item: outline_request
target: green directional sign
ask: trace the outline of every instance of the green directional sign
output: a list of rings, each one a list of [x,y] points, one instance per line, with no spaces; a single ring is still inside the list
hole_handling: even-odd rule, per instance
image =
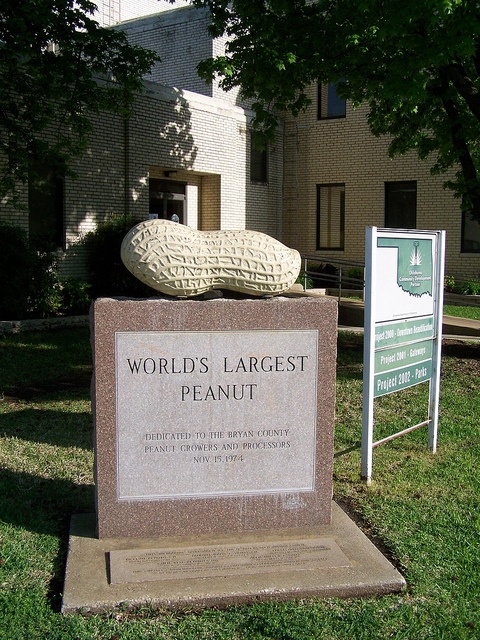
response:
[[[423,362],[432,358],[433,350],[433,344],[432,340],[422,341],[388,348],[375,351],[375,373],[381,373]]]
[[[430,380],[432,376],[432,361],[431,359],[424,362],[377,374],[374,377],[374,397],[377,397],[395,392],[421,383]]]
[[[404,344],[420,340],[434,337],[434,316],[424,316],[426,317],[410,320],[404,320],[387,323],[383,323],[375,325],[375,349],[380,349],[385,347]]]

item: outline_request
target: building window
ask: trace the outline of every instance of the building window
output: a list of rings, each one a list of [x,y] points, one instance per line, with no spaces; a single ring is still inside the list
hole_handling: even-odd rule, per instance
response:
[[[337,83],[333,83],[329,84],[318,84],[318,120],[325,119],[346,118],[346,101],[338,96],[337,91]]]
[[[345,184],[330,184],[328,185],[317,185],[317,249],[328,250],[344,250],[345,220]]]
[[[462,226],[461,249],[462,252],[471,253],[480,253],[480,222],[471,218],[471,214],[467,212],[462,212]]]
[[[64,220],[64,196],[63,179],[57,175],[50,167],[40,163],[33,166],[29,177],[28,190],[29,216],[29,237],[33,244],[40,249],[49,251],[65,247]]]
[[[385,227],[389,228],[412,229],[416,229],[417,205],[417,185],[416,181],[404,181],[400,182],[385,182]]]
[[[266,146],[261,150],[255,145],[252,131],[250,139],[250,180],[253,182],[264,183],[268,183],[268,159],[267,148]]]

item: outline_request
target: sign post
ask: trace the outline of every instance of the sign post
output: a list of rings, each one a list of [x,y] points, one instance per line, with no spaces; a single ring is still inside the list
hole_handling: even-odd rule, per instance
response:
[[[443,305],[443,279],[445,244],[445,231],[398,230],[369,227],[366,231],[364,379],[363,390],[362,445],[361,475],[369,482],[372,476],[373,450],[378,445],[425,425],[429,427],[428,443],[431,451],[435,452],[437,440]],[[374,412],[374,399],[428,381],[430,382],[428,417],[425,421],[376,442],[373,438]]]

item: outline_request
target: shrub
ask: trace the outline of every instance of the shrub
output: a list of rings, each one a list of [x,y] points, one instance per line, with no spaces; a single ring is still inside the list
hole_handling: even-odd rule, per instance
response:
[[[461,281],[458,285],[459,292],[464,295],[480,295],[480,279],[476,278],[472,278],[466,281],[462,282]]]
[[[57,274],[57,260],[55,254],[37,251],[29,242],[25,231],[19,227],[0,221],[0,319],[8,320],[23,319],[29,317],[45,317],[56,314],[61,305],[61,290]]]
[[[32,257],[33,269],[31,277],[31,290],[29,302],[30,303],[29,314],[39,318],[49,317],[56,315],[62,306],[62,288],[58,278],[58,258],[54,253],[46,252],[42,252],[32,249]]]
[[[313,280],[306,272],[302,271],[297,278],[295,282],[302,285],[305,289],[309,289],[313,288]]]
[[[347,271],[347,276],[351,278],[358,279],[362,279],[363,281],[364,275],[364,269],[361,267],[353,267]]]
[[[22,229],[0,221],[0,318],[5,320],[22,318],[26,315],[29,304],[29,299],[31,288],[31,281],[33,265],[31,253],[29,249],[27,235]]]
[[[120,249],[123,239],[129,230],[138,222],[130,216],[116,215],[98,225],[97,229],[86,234],[82,242],[86,249],[87,259],[88,280],[91,285],[91,294],[92,298],[107,296],[151,297],[155,291],[143,284],[129,272],[123,264],[120,257]]]
[[[456,291],[456,285],[454,276],[446,275],[445,274],[444,281],[444,288],[446,292],[452,293]]]
[[[337,283],[337,270],[334,265],[328,263],[324,264],[308,265],[308,273],[312,278],[314,287],[321,288],[327,288],[335,286]]]
[[[62,310],[68,315],[82,315],[88,313],[89,308],[91,301],[90,293],[91,289],[91,284],[84,280],[70,276],[65,279],[62,283]]]

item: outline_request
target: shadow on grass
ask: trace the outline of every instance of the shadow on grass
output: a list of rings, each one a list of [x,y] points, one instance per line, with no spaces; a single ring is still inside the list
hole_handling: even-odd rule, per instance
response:
[[[56,410],[44,407],[40,402],[33,406],[25,408],[20,408],[0,415],[0,433],[3,437],[16,438],[32,442],[64,447],[76,447],[88,450],[93,449],[93,435],[92,416],[90,411],[77,412],[69,411],[69,405],[63,402],[63,408]]]
[[[338,336],[337,363],[337,382],[352,380],[362,380],[363,376],[363,335],[346,332],[340,332]]]
[[[90,336],[88,328],[79,327],[72,329],[64,329],[55,331],[5,335],[0,336],[0,394],[24,398],[37,391],[58,391],[65,385],[88,388],[92,367],[92,358],[90,344]]]
[[[57,536],[65,532],[65,524],[68,524],[73,513],[82,513],[94,511],[94,488],[93,484],[76,483],[66,479],[54,478],[45,478],[34,474],[3,469],[0,473],[0,505],[1,521],[38,534]]]
[[[0,470],[0,507],[1,521],[18,529],[17,535],[21,540],[22,530],[37,534],[55,537],[59,540],[58,550],[53,559],[48,595],[53,611],[59,611],[63,586],[71,515],[75,513],[88,513],[94,511],[94,485],[75,483],[70,480],[57,478],[46,478],[29,473],[7,470]]]

